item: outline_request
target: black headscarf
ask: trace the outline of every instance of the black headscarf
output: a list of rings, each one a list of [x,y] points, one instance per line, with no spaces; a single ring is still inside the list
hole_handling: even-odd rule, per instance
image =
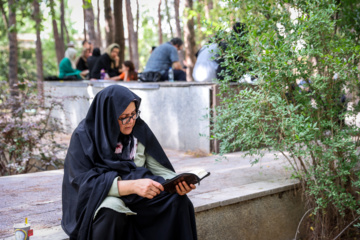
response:
[[[90,107],[86,117],[73,132],[65,161],[62,195],[63,212],[62,225],[63,229],[71,238],[82,239],[89,239],[92,221],[95,212],[107,195],[115,178],[119,176],[125,179],[135,179],[143,173],[137,173],[137,168],[132,159],[123,159],[122,154],[116,154],[115,151],[118,141],[124,144],[133,144],[131,140],[133,135],[145,146],[146,152],[150,155],[166,168],[175,171],[156,138],[148,126],[140,117],[137,119],[131,135],[121,135],[118,118],[132,101],[138,110],[142,99],[125,87],[117,85],[112,85],[99,92],[95,97]]]

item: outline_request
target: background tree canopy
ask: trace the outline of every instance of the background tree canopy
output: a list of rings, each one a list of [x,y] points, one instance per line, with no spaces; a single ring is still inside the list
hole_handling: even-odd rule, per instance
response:
[[[151,48],[169,40],[174,37],[180,37],[186,42],[184,35],[188,30],[195,42],[195,46],[188,46],[196,51],[208,41],[209,36],[213,35],[221,27],[228,27],[228,22],[222,20],[225,15],[231,14],[234,20],[239,19],[241,11],[228,12],[228,2],[220,0],[157,0],[150,3],[140,0],[135,1],[91,0],[83,0],[82,5],[78,3],[79,8],[70,8],[76,4],[66,0],[35,0],[40,4],[41,22],[40,30],[41,34],[44,76],[58,75],[58,63],[63,58],[67,43],[71,41],[75,42],[79,56],[81,51],[81,41],[86,39],[92,42],[95,47],[100,47],[103,51],[111,42],[118,42],[124,48],[120,54],[121,61],[132,60],[141,72],[149,57]],[[25,79],[36,80],[35,34],[37,25],[33,17],[33,0],[6,1],[2,0],[0,6],[3,21],[0,21],[0,51],[1,55],[0,62],[0,81],[8,80],[9,39],[8,32],[16,32],[18,41],[18,79]],[[16,25],[9,23],[9,9],[13,9],[16,16]],[[192,20],[193,33],[187,29],[187,23]],[[84,26],[80,29],[78,22],[84,22]],[[79,21],[78,16],[85,16]],[[133,47],[137,52],[131,51]],[[74,15],[78,18],[70,17]]]

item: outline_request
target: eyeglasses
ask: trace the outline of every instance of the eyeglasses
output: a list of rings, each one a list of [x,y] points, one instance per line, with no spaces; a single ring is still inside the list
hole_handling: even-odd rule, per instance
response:
[[[123,125],[125,125],[129,123],[131,119],[136,120],[140,115],[141,111],[140,110],[134,113],[129,117],[123,118],[121,118],[117,119],[121,121]]]

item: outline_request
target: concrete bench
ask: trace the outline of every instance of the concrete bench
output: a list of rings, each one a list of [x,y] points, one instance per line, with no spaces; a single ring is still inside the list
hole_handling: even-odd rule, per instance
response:
[[[274,160],[274,156],[270,153],[266,153],[260,163],[251,167],[250,157],[243,157],[241,152],[228,154],[226,159],[219,160],[217,156],[211,156],[196,158],[179,151],[165,150],[178,173],[198,168],[204,168],[211,172],[211,176],[203,180],[196,190],[191,192],[189,196],[195,206],[198,235],[200,240],[224,239],[229,240],[247,239],[252,240],[270,239],[285,240],[292,239],[295,235],[295,231],[304,212],[300,194],[297,194],[297,181],[290,179],[291,172],[287,170],[285,159]],[[23,222],[27,216],[34,230],[34,236],[29,239],[67,239],[67,236],[60,227],[61,215],[61,188],[63,173],[62,169],[44,172],[25,174],[14,176],[0,177],[0,188],[2,192],[0,199],[0,239],[13,239],[13,224]]]

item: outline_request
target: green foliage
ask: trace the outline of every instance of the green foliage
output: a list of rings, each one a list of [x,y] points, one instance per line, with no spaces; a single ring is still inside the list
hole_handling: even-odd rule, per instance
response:
[[[196,37],[196,44],[200,47],[204,45],[208,41],[210,36],[212,36],[217,33],[224,28],[229,28],[230,24],[227,20],[228,17],[232,19],[240,20],[245,13],[241,7],[237,6],[233,9],[230,0],[229,2],[222,0],[212,0],[213,9],[209,9],[208,17],[205,8],[206,10],[207,1],[194,1],[192,12],[185,8],[185,11],[189,11],[189,17],[194,17],[195,24],[194,28]],[[186,19],[183,20],[186,21]]]
[[[139,55],[140,67],[144,68],[149,57],[150,57],[150,53],[152,46],[158,46],[158,33],[154,30],[154,26],[156,26],[156,22],[154,18],[150,16],[149,15],[149,10],[145,10],[141,15],[141,19],[142,21],[140,25],[141,26],[139,36],[138,43]]]
[[[247,25],[247,33],[243,35],[229,34],[224,31],[219,31],[219,37],[225,39],[227,46],[223,54],[225,69],[223,73],[225,79],[220,86],[222,93],[222,104],[217,110],[217,115],[214,121],[214,138],[221,141],[221,153],[241,149],[254,156],[266,149],[282,153],[288,160],[294,171],[293,175],[300,179],[304,186],[309,207],[314,208],[314,221],[310,223],[314,229],[311,239],[331,239],[353,220],[354,214],[360,214],[359,189],[360,184],[358,168],[360,128],[353,122],[345,124],[345,118],[354,119],[359,112],[357,108],[346,111],[347,103],[343,101],[345,94],[354,96],[347,101],[354,101],[359,89],[359,74],[358,63],[360,46],[354,38],[353,29],[358,26],[347,17],[357,15],[358,4],[352,4],[354,11],[348,14],[349,6],[345,0],[341,6],[332,0],[312,1],[265,1],[241,1],[242,6],[247,13],[242,20]],[[237,81],[246,73],[258,77],[257,85],[238,89],[230,88],[230,82]],[[229,1],[233,8],[241,6],[239,1]],[[303,86],[298,85],[301,80],[307,83]],[[345,16],[339,20],[335,16]]]
[[[26,49],[22,48],[19,52],[18,61],[18,78],[20,82],[23,79],[29,80],[35,82],[36,82],[36,58],[35,49]],[[57,70],[58,69],[55,52],[53,51],[49,51],[43,50],[43,62],[44,76],[58,75]],[[7,81],[8,77],[8,69],[9,71],[8,65],[9,53],[7,49],[5,50],[0,50],[0,81]],[[43,42],[44,49],[47,49],[53,47],[53,41],[49,40]]]
[[[20,90],[20,94],[18,98],[10,97],[9,88],[8,83],[0,82],[0,170],[0,176],[43,170],[56,169],[63,167],[63,161],[64,151],[66,146],[55,141],[56,134],[63,132],[59,124],[50,121],[50,115],[55,108],[62,108],[61,101],[47,97],[50,106],[43,106],[38,98],[34,93],[32,84],[26,81],[19,86]]]

